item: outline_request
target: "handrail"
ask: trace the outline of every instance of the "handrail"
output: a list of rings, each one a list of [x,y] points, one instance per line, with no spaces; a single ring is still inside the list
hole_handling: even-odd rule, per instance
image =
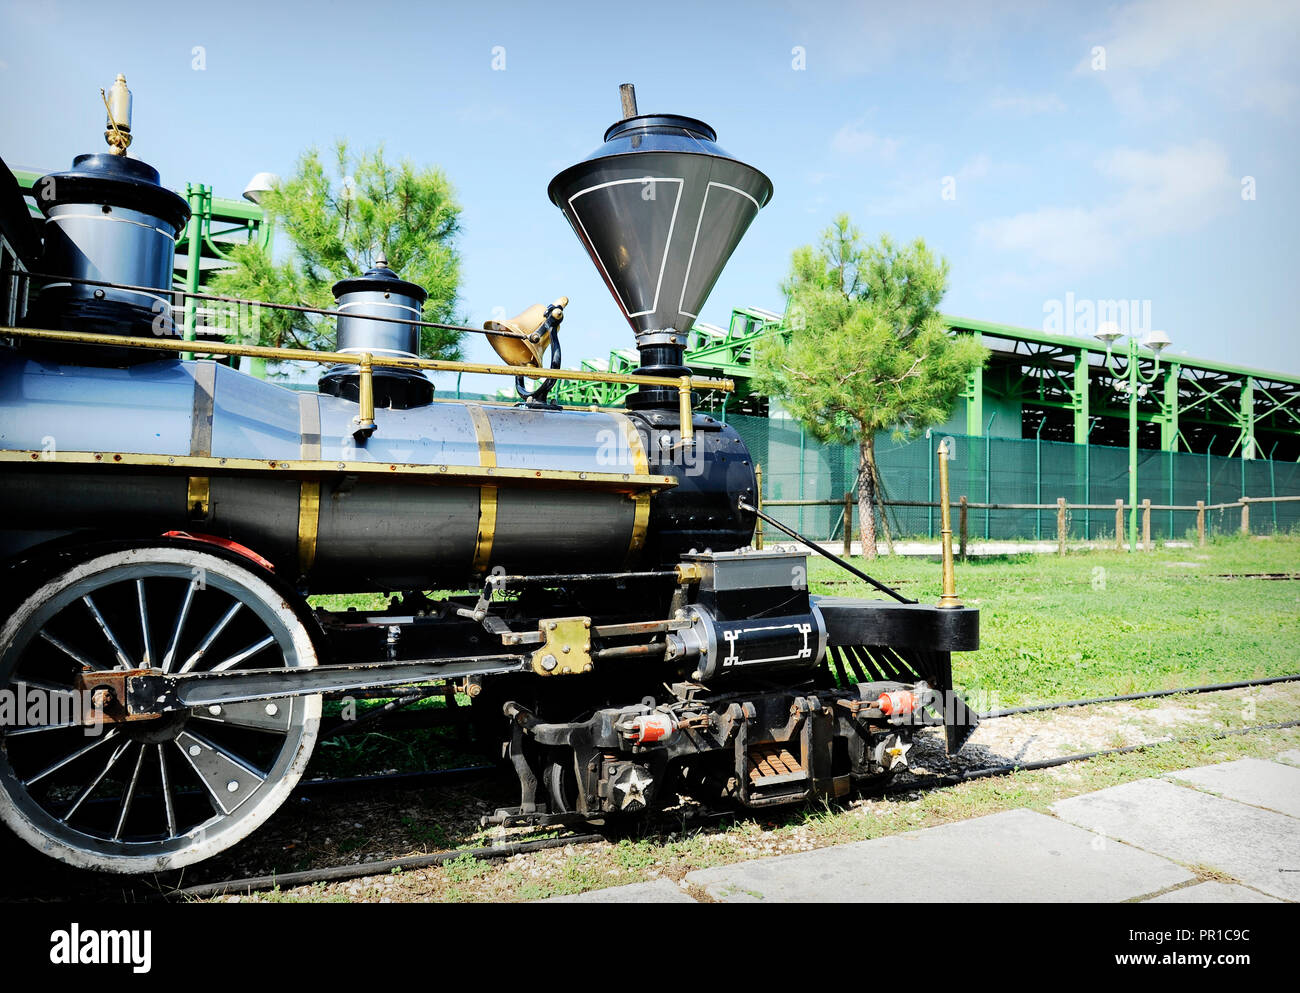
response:
[[[360,409],[356,422],[358,436],[366,437],[374,430],[374,409],[371,382],[374,367],[382,367],[536,378],[547,378],[677,388],[679,398],[681,441],[686,444],[692,443],[691,390],[695,388],[734,392],[733,380],[691,376],[676,377],[621,374],[583,370],[541,369],[534,367],[434,359],[405,358],[359,353],[328,352],[304,349],[184,340],[175,338],[143,338],[109,334],[0,326],[0,337],[16,337],[73,344],[131,347],[171,352],[184,350],[195,354],[237,356],[358,366],[361,381],[359,391]]]

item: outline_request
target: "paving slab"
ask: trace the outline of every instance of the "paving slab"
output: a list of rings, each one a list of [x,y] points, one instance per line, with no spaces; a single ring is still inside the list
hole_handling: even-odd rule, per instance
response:
[[[1289,750],[1278,755],[1276,760],[1300,767],[1300,750]]]
[[[1156,903],[1280,903],[1281,901],[1240,885],[1208,881],[1189,887],[1185,887],[1162,894],[1143,902]]]
[[[1277,811],[1300,819],[1300,769],[1274,762],[1248,758],[1220,764],[1169,773],[1164,777],[1186,782],[1236,801]],[[1300,823],[1294,826],[1300,832]]]
[[[582,894],[561,896],[539,901],[543,903],[693,903],[697,902],[676,884],[668,880],[655,880],[649,882],[645,882],[591,891]]]
[[[901,898],[946,902],[997,902],[1124,901],[1193,880],[1193,874],[1167,860],[1121,844],[1103,843],[1088,831],[1032,811],[1015,810],[878,839],[691,872],[685,881],[706,891],[713,899],[725,902],[884,902]]]
[[[1062,819],[1086,829],[1188,865],[1211,867],[1265,892],[1291,900],[1300,900],[1300,865],[1300,826],[1294,818],[1161,780],[1146,779],[1059,801],[1050,808]]]

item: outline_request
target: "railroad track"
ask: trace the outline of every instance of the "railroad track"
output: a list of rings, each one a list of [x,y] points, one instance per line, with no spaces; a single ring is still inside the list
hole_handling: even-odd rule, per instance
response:
[[[289,888],[434,867],[467,855],[487,862],[569,845],[610,842],[609,832],[597,833],[583,827],[561,828],[554,837],[528,838],[475,848],[456,848],[430,853],[356,863],[339,864],[291,872],[229,878],[184,886],[155,877],[132,880],[122,889],[134,899],[147,902],[206,899],[219,896]],[[1206,741],[1300,726],[1296,720],[1165,739],[1136,745],[1076,753],[1044,760],[976,767],[948,773],[919,775],[874,791],[875,795],[894,796],[925,793],[975,780],[1063,766],[1102,757],[1139,752],[1164,745]],[[297,796],[327,797],[377,789],[412,790],[453,785],[502,775],[503,766],[486,764],[416,772],[383,774],[302,781],[295,792]],[[981,720],[993,720],[1031,713],[1173,696],[1214,692],[1300,681],[1300,674],[1252,680],[1074,700],[1000,710],[980,715]],[[678,830],[703,828],[746,817],[744,810],[662,814],[655,819]]]
[[[432,867],[467,855],[485,862],[570,845],[608,842],[606,835],[592,832],[580,833],[575,831],[550,838],[474,848],[453,849],[429,854],[334,866],[289,873],[231,879],[172,890],[159,894],[165,899],[201,899],[230,894],[246,894],[278,887],[287,888]],[[970,781],[1058,767],[1107,756],[1135,753],[1166,745],[1201,742],[1300,726],[1300,720],[1256,725],[1198,735],[1170,738],[1127,746],[1076,753],[1050,759],[973,768],[954,773],[928,775],[886,786],[880,793],[889,796],[929,792]],[[1123,695],[1064,701],[1048,704],[1007,709],[980,715],[983,721],[1024,714],[1119,702],[1213,692],[1300,681],[1300,674]],[[443,781],[443,773],[463,778],[496,772],[498,767],[480,766],[454,770],[308,782],[298,788],[332,789],[378,785],[420,787]],[[687,826],[700,827],[743,816],[742,812],[706,812],[686,819]],[[675,817],[673,824],[683,824],[683,818]]]

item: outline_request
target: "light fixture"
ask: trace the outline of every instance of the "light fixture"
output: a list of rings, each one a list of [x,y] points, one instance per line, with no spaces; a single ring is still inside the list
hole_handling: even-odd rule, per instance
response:
[[[247,200],[260,206],[265,194],[272,191],[279,182],[279,176],[270,172],[259,172],[250,179],[243,192],[242,196]]]
[[[1158,356],[1163,349],[1170,345],[1171,341],[1164,331],[1154,330],[1148,336],[1144,345]]]
[[[1112,322],[1105,322],[1100,325],[1095,335],[1096,338],[1104,343],[1108,348],[1118,339],[1123,336],[1117,325]]]

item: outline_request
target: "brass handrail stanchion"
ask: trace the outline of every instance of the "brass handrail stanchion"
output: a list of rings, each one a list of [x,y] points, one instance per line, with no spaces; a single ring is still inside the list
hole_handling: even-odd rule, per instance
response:
[[[763,508],[763,472],[761,464],[756,464],[755,468],[756,484],[756,498],[755,502],[759,511]],[[764,523],[761,517],[756,522],[753,545],[756,550],[762,550],[764,538]]]
[[[359,411],[355,421],[354,435],[360,442],[375,432],[375,415],[373,385],[373,368],[372,355],[368,352],[361,355],[359,363]]]
[[[943,608],[956,608],[962,606],[956,595],[949,497],[947,440],[940,442],[938,449],[941,516],[942,564],[942,591],[938,607]]]
[[[693,437],[692,384],[691,378],[687,375],[680,378],[678,386],[679,400],[680,440],[685,445],[693,444]]]

